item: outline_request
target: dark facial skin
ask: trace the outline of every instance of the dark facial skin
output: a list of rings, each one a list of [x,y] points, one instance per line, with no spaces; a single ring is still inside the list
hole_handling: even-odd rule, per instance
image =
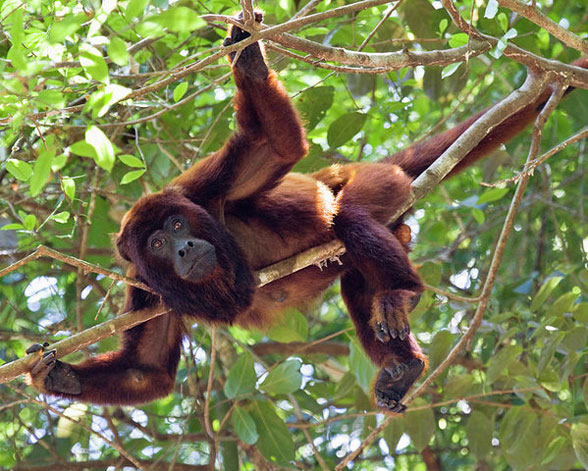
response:
[[[153,233],[147,241],[147,250],[154,256],[164,258],[172,262],[176,274],[181,278],[187,281],[198,282],[204,280],[213,272],[217,262],[214,246],[205,240],[193,237],[187,220],[182,214],[169,216],[164,223],[163,228]]]

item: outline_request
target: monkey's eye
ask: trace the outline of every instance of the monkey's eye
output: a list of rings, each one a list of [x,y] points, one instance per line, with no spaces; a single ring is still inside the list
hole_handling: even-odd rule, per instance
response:
[[[178,219],[173,221],[173,230],[176,232],[180,231],[183,227],[183,224],[181,220]]]
[[[150,243],[151,248],[155,250],[159,250],[160,249],[164,246],[165,243],[165,239],[153,238]]]

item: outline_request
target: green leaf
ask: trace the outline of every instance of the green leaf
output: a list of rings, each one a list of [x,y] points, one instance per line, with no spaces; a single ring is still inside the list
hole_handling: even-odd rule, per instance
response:
[[[584,468],[588,469],[588,425],[583,423],[577,423],[572,425],[571,435],[572,441],[572,445],[578,459]]]
[[[497,59],[501,57],[508,43],[508,40],[513,38],[517,36],[517,32],[515,28],[511,28],[501,37],[496,45],[495,49],[490,52],[490,55]]]
[[[437,427],[433,412],[431,408],[425,408],[420,410],[407,412],[404,419],[404,423],[406,432],[410,437],[415,448],[420,452],[428,445]],[[423,399],[418,398],[412,403],[416,407],[426,406],[427,404]]]
[[[574,319],[576,319],[579,323],[584,324],[588,324],[588,302],[581,302],[574,305],[573,313]]]
[[[257,443],[257,447],[266,458],[279,464],[288,464],[295,456],[295,448],[292,435],[289,431],[284,422],[276,413],[273,407],[267,402],[255,401],[249,411],[255,421],[259,437]]]
[[[582,393],[583,397],[586,408],[588,408],[588,377],[586,378],[585,379],[583,384]]]
[[[506,345],[493,356],[490,360],[486,374],[486,381],[491,384],[512,364],[521,353],[522,349],[520,345]]]
[[[11,12],[10,19],[9,21],[11,25],[10,30],[10,41],[15,48],[21,49],[25,40],[24,27],[24,8],[17,8]]]
[[[490,188],[481,195],[479,197],[476,204],[481,205],[487,203],[496,201],[500,199],[504,196],[509,192],[509,188]]]
[[[456,63],[448,65],[442,69],[441,78],[443,79],[449,77],[454,74],[456,70],[460,67],[462,63],[460,62],[456,62]]]
[[[165,34],[165,27],[160,24],[160,23],[155,21],[154,17],[150,17],[142,21],[137,25],[135,29],[139,35],[145,38],[154,38]]]
[[[308,322],[305,316],[303,315],[297,310],[293,308],[286,311],[280,320],[278,324],[273,325],[271,329],[267,333],[268,337],[273,340],[284,343],[294,342],[297,341],[301,342],[306,340],[308,333]]]
[[[441,264],[432,262],[425,262],[419,269],[419,274],[422,278],[424,282],[432,286],[438,286],[441,282],[442,275]]]
[[[125,41],[118,37],[110,38],[107,48],[108,55],[113,62],[118,65],[122,67],[128,65],[129,59],[129,55]]]
[[[471,208],[471,211],[472,215],[478,224],[482,224],[485,220],[485,215],[483,211],[478,208],[473,207],[475,208]]]
[[[33,231],[37,224],[37,219],[35,215],[33,214],[29,214],[23,219],[23,224],[26,230],[31,231]]]
[[[261,389],[270,394],[286,394],[291,393],[299,389],[302,383],[302,375],[300,372],[301,361],[296,359],[286,361],[270,371],[260,386]]]
[[[542,454],[538,452],[539,439],[542,432],[537,416],[527,408],[517,407],[512,407],[506,413],[501,421],[499,433],[499,439],[501,448],[504,453],[507,460],[513,469],[525,469],[530,470],[537,468],[533,465],[539,462]]]
[[[540,375],[542,372],[550,362],[564,337],[566,333],[558,331],[559,332],[549,332],[544,341],[545,343],[544,347],[541,349],[540,354],[539,360],[537,364],[537,371]]]
[[[53,147],[49,147],[41,151],[35,162],[32,176],[30,179],[30,191],[32,196],[37,196],[42,190],[46,184],[51,172],[51,166],[53,158],[55,155],[55,150]]]
[[[130,167],[139,168],[144,168],[145,166],[144,162],[140,159],[133,155],[129,154],[123,154],[118,156],[119,161],[120,160],[126,165]]]
[[[126,87],[116,84],[110,84],[101,89],[100,89],[90,95],[86,105],[86,109],[91,109],[92,111],[93,117],[100,117],[105,115],[111,106],[121,101],[133,91]]]
[[[87,19],[86,15],[83,13],[78,13],[74,15],[69,14],[64,16],[62,21],[58,22],[52,24],[49,31],[48,37],[49,43],[59,43],[63,41],[68,37],[75,33]]]
[[[108,67],[103,57],[98,49],[87,44],[83,44],[80,48],[80,52],[79,56],[80,62],[84,70],[89,76],[95,80],[106,84],[109,82]]]
[[[72,201],[73,201],[75,194],[76,187],[75,180],[69,177],[63,177],[61,180],[61,185],[64,192],[71,202]]]
[[[549,310],[549,314],[554,316],[558,316],[562,314],[572,312],[573,307],[579,295],[573,292],[569,292],[562,295],[555,300],[553,304]]]
[[[530,310],[534,312],[543,306],[545,302],[551,293],[564,278],[559,276],[554,276],[545,282],[541,287],[535,296],[530,306]]]
[[[468,419],[465,429],[467,434],[470,450],[476,457],[479,461],[488,455],[492,449],[492,441],[494,426],[493,422],[484,414],[477,411],[473,411]]]
[[[396,450],[399,441],[405,430],[403,423],[402,417],[395,417],[386,427],[383,432],[383,436],[387,444],[391,454]]]
[[[64,107],[65,103],[65,97],[63,93],[57,90],[51,89],[46,90],[39,91],[38,99],[40,102],[53,108],[57,108],[58,109]]]
[[[96,159],[97,155],[95,150],[93,146],[91,146],[88,142],[84,141],[77,141],[69,147],[69,151],[79,156],[93,158],[91,159]]]
[[[89,407],[85,404],[77,402],[69,406],[63,411],[63,415],[58,419],[57,428],[57,437],[64,438],[75,436],[79,433],[84,430],[77,422],[81,420],[86,414]]]
[[[438,31],[440,36],[444,34],[447,29],[449,22],[447,18],[444,18],[439,21]]]
[[[249,413],[244,409],[236,405],[232,413],[231,422],[238,437],[244,442],[251,445],[257,442],[259,435],[255,422]]]
[[[174,90],[173,92],[173,96],[174,102],[178,102],[185,94],[188,88],[188,82],[181,82]]]
[[[28,181],[32,174],[33,170],[32,166],[29,163],[15,159],[9,159],[6,163],[6,170],[12,175],[16,178],[21,181]]]
[[[228,373],[224,388],[224,392],[227,398],[231,399],[239,395],[249,393],[255,390],[256,378],[253,359],[249,353],[243,353],[237,360]]]
[[[371,384],[376,374],[377,370],[376,368],[366,355],[363,350],[358,344],[357,340],[353,340],[350,344],[349,365],[356,378],[358,383],[366,393],[370,390]]]
[[[157,23],[166,28],[172,32],[181,32],[190,33],[197,29],[206,26],[206,22],[193,10],[184,6],[176,6],[169,9],[156,16],[149,17],[148,21]]]
[[[0,226],[0,230],[4,231],[15,230],[21,230],[26,228],[21,224],[17,223],[10,223],[12,224],[7,224],[1,227]]]
[[[139,178],[145,173],[146,169],[140,169],[138,170],[130,171],[123,176],[120,183],[123,184],[127,184],[138,179]]]
[[[96,126],[92,125],[86,130],[85,137],[86,142],[92,146],[96,152],[94,159],[98,166],[110,172],[114,164],[115,158],[115,151],[114,146],[102,130]]]
[[[470,374],[464,374],[462,375],[457,375],[449,376],[445,382],[443,390],[445,399],[457,399],[462,397],[471,392],[473,388],[474,384],[474,377]]]
[[[503,12],[500,12],[497,17],[498,22],[502,30],[506,32],[509,24],[509,19],[507,14]]]
[[[546,464],[554,460],[559,454],[563,447],[567,443],[566,437],[560,436],[552,440],[549,444],[547,448],[544,452],[542,461],[541,462],[542,465]]]
[[[431,343],[429,351],[430,362],[433,369],[437,366],[444,360],[451,349],[455,339],[455,335],[446,330],[441,330],[436,333]]]
[[[334,87],[330,86],[318,86],[306,90],[302,92],[296,102],[297,107],[303,119],[307,131],[311,131],[325,117],[328,110],[332,106],[334,99]]]
[[[51,216],[51,219],[59,223],[64,224],[69,220],[70,214],[68,211],[62,211]]]
[[[462,46],[467,45],[469,40],[469,36],[465,33],[456,33],[458,34],[453,34],[450,39],[449,42],[450,47],[454,48]]]
[[[142,16],[146,7],[150,0],[129,0],[125,13],[126,19],[130,20],[136,17]]]
[[[345,143],[356,135],[362,128],[368,115],[358,112],[350,112],[338,117],[330,126],[327,135],[327,139],[329,146],[333,149],[338,147]]]
[[[495,17],[498,11],[498,4],[497,0],[489,0],[486,7],[484,15],[485,18],[492,19]]]

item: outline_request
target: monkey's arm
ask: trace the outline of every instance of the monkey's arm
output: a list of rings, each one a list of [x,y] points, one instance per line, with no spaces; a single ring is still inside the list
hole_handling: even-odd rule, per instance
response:
[[[183,333],[179,316],[172,312],[155,318],[124,332],[121,349],[92,357],[78,364],[70,364],[56,360],[55,350],[45,351],[41,345],[33,345],[27,352],[39,352],[29,366],[26,381],[42,392],[54,396],[98,404],[108,404],[129,405],[147,402],[167,395],[172,390],[179,360],[181,340]]]
[[[189,198],[200,204],[222,198],[229,201],[247,198],[253,194],[273,188],[292,167],[298,161],[306,154],[308,147],[303,127],[289,97],[273,71],[268,69],[258,43],[254,43],[230,58],[237,88],[235,103],[238,130],[219,151],[198,163],[173,181],[172,185],[180,186]],[[236,27],[232,27],[225,44],[233,44],[246,38],[250,34]]]

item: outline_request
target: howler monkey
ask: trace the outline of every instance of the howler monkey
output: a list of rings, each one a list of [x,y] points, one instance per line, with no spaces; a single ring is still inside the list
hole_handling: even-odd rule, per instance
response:
[[[275,74],[267,67],[258,42],[229,57],[237,87],[235,105],[238,130],[221,149],[177,177],[160,192],[140,198],[125,216],[116,242],[120,255],[131,263],[128,274],[149,285],[158,295],[127,286],[125,311],[156,307],[160,298],[171,311],[124,332],[121,350],[98,355],[75,365],[56,360],[55,351],[44,351],[42,345],[33,346],[29,351],[40,351],[28,369],[31,383],[46,394],[103,404],[138,404],[167,395],[173,388],[186,318],[217,324],[233,324],[264,329],[288,307],[299,306],[319,296],[336,278],[341,277],[341,292],[367,356],[381,368],[375,384],[375,400],[378,407],[398,413],[406,409],[400,400],[422,372],[427,360],[410,331],[407,315],[423,290],[423,283],[407,257],[410,236],[400,220],[390,224],[390,215],[406,200],[411,182],[442,154],[483,112],[442,134],[416,144],[377,163],[355,163],[327,168],[308,175],[288,172],[307,152],[308,146],[300,119]],[[336,238],[347,248],[341,262],[322,269],[312,266],[257,289],[252,272]],[[515,135],[534,119],[551,92],[547,88],[540,98],[495,128],[461,163],[458,171]],[[232,27],[224,44],[232,44],[250,35],[237,27]]]

